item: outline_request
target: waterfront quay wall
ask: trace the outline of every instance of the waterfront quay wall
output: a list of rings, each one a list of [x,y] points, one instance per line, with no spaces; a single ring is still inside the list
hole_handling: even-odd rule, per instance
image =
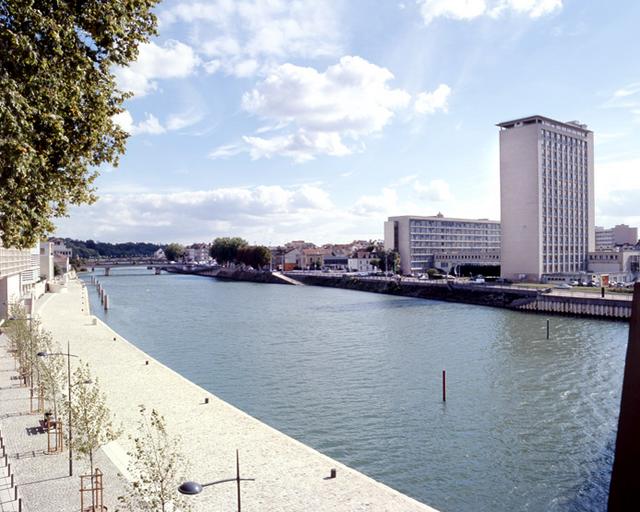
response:
[[[309,274],[293,273],[288,275],[305,284],[428,299],[505,308],[515,310],[553,314],[612,319],[628,320],[631,313],[631,301],[624,298],[619,299],[562,295],[550,295],[538,290],[509,286],[487,285],[468,283],[454,283],[443,280],[422,282],[416,280],[339,275]]]

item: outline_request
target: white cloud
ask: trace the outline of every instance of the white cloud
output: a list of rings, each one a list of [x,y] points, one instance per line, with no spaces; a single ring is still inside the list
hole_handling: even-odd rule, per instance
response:
[[[430,24],[436,17],[443,17],[458,20],[466,20],[475,18],[485,13],[487,8],[485,0],[417,0],[420,7],[420,11],[423,17],[425,24]]]
[[[127,67],[118,67],[114,71],[118,85],[121,90],[133,92],[135,96],[143,96],[158,88],[157,79],[184,78],[194,73],[200,62],[199,58],[191,47],[179,41],[169,40],[161,46],[153,42],[141,45],[138,58]]]
[[[307,132],[301,130],[296,133],[282,136],[278,136],[267,139],[266,138],[246,136],[242,138],[248,146],[248,150],[253,160],[264,158],[270,158],[277,155],[288,157],[299,163],[313,159],[315,154],[324,154],[332,156],[342,156],[352,153],[341,141],[339,134],[322,132]]]
[[[415,99],[414,108],[415,111],[420,114],[430,114],[440,110],[447,113],[448,107],[448,99],[451,93],[451,88],[445,84],[440,84],[434,91],[430,92],[425,91],[418,94]]]
[[[611,226],[617,224],[624,223],[634,226],[640,226],[640,159],[634,159],[598,162],[595,167],[595,183],[596,221],[597,225]]]
[[[352,213],[361,216],[370,216],[382,218],[398,214],[398,193],[394,188],[384,187],[378,195],[368,195],[362,196],[357,200],[352,209]]]
[[[133,135],[142,134],[148,134],[155,135],[164,133],[166,130],[161,124],[159,120],[152,114],[145,114],[145,120],[137,124],[132,126],[130,133]]]
[[[511,12],[528,16],[533,19],[549,14],[562,8],[562,0],[417,0],[425,25],[430,23],[435,19],[441,17],[456,20],[471,20],[483,16],[498,17],[505,13]]]
[[[434,179],[427,184],[423,184],[418,181],[414,181],[414,189],[422,199],[426,199],[433,202],[443,202],[452,200],[452,196],[449,185],[447,182],[441,179]]]
[[[252,90],[244,94],[242,104],[244,109],[273,123],[280,128],[289,126],[293,129],[293,133],[266,138],[262,137],[244,137],[253,158],[269,157],[279,154],[301,161],[312,159],[319,154],[338,156],[349,154],[354,150],[342,140],[348,138],[355,142],[366,135],[381,131],[398,110],[405,108],[410,101],[410,95],[404,90],[391,88],[388,83],[394,78],[390,71],[356,56],[345,56],[337,63],[320,72],[313,68],[286,64],[276,67]]]
[[[613,108],[626,109],[633,117],[636,122],[640,122],[640,82],[635,82],[622,87],[616,90],[611,96],[603,105],[606,108]]]
[[[237,235],[247,238],[250,242],[273,243],[283,242],[303,235],[321,240],[335,239],[337,233],[354,221],[348,213],[338,210],[326,191],[318,185],[305,185],[287,187],[276,186],[236,187],[189,191],[154,193],[139,190],[134,193],[121,192],[103,193],[95,205],[73,208],[70,218],[58,220],[58,233],[84,239],[113,240],[144,240],[189,242],[212,239],[216,236]]]
[[[134,123],[133,119],[129,111],[125,110],[120,113],[115,115],[111,118],[114,123],[123,130],[127,132],[127,133],[131,133]]]
[[[293,2],[281,0],[248,0],[242,1],[218,0],[205,3],[197,1],[180,3],[159,13],[161,27],[181,22],[188,23],[199,51],[213,60],[214,64],[208,66],[210,73],[214,69],[222,69],[225,73],[237,76],[248,76],[277,59],[293,57],[311,58],[338,55],[341,47],[341,31],[339,27],[333,1],[297,0]]]
[[[171,114],[168,118],[166,122],[166,129],[169,131],[181,130],[197,123],[203,119],[203,113],[194,109],[178,114]]]
[[[155,115],[149,113],[145,113],[145,119],[136,124],[133,119],[129,111],[126,110],[112,117],[112,119],[118,126],[131,135],[147,134],[152,135],[156,135],[164,133],[168,131],[176,131],[192,125],[198,122],[202,119],[202,114],[195,111],[189,111],[179,114],[171,114],[168,118],[164,126]]]

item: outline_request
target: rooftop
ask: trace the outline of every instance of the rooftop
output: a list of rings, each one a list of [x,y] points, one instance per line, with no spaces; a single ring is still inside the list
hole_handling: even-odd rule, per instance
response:
[[[496,126],[507,129],[513,128],[517,126],[533,124],[549,124],[562,126],[571,129],[580,131],[584,133],[591,133],[591,131],[587,129],[587,125],[574,120],[567,122],[558,121],[545,116],[537,115],[529,116],[499,123]]]

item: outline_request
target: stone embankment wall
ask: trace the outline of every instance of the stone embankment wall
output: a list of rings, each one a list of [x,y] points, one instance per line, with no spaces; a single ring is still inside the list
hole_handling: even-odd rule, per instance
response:
[[[623,299],[616,299],[593,297],[550,296],[537,291],[507,286],[460,284],[442,281],[419,283],[412,281],[401,281],[353,276],[311,275],[295,274],[295,279],[309,285],[324,286],[404,296],[497,307],[533,312],[602,318],[627,320],[631,313],[631,301]]]
[[[284,284],[291,285],[292,283],[287,281],[268,271],[254,271],[238,269],[224,268],[218,268],[214,270],[208,270],[201,272],[184,272],[187,273],[194,273],[198,275],[206,276],[226,280],[245,281],[252,282],[278,284]]]

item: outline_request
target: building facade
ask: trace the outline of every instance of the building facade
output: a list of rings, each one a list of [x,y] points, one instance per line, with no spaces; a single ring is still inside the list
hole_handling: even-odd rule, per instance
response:
[[[28,249],[5,248],[0,243],[0,319],[8,318],[12,304],[21,303],[27,307],[29,312],[34,300],[44,292],[44,282],[41,278],[41,256],[39,247]],[[51,265],[50,260],[43,260],[47,265]]]
[[[638,243],[638,228],[631,227],[624,224],[620,224],[608,229],[596,226],[595,229],[595,246],[596,250],[603,250],[612,249],[617,246],[634,245]]]
[[[607,283],[603,281],[603,286],[609,282],[620,282],[625,283],[632,282],[640,278],[640,250],[621,249],[619,250],[598,250],[589,253],[589,271],[606,277]]]
[[[404,216],[390,217],[384,226],[384,242],[385,250],[396,250],[400,255],[400,272],[406,275],[423,273],[432,268],[438,268],[447,272],[453,272],[456,267],[462,265],[498,265],[500,261],[501,227],[498,221],[483,219],[470,219],[448,218],[439,213],[435,216],[422,217],[414,216]]]
[[[539,280],[545,276],[586,271],[588,266],[588,254],[595,250],[594,175],[593,132],[578,122],[560,122],[541,116],[533,116],[497,124],[500,128],[500,184],[502,237],[501,260],[501,276],[510,279]]]

